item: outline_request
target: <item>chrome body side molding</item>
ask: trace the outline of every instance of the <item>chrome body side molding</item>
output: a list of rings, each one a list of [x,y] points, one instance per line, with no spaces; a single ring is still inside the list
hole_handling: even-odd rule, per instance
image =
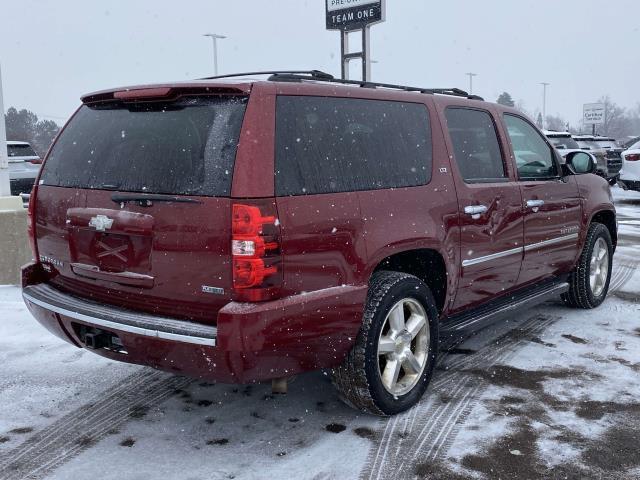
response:
[[[509,256],[542,248],[570,241],[576,240],[580,237],[578,233],[574,233],[572,234],[566,235],[552,239],[508,250],[485,256],[465,260],[461,263],[463,267],[467,267]]]
[[[523,247],[516,248],[493,254],[472,259],[464,260],[461,266],[466,267],[478,264],[512,255],[517,254],[521,254],[523,251]]]
[[[575,234],[571,234],[537,243],[528,245],[524,247],[525,252],[548,246],[566,242],[573,240],[577,240],[579,237],[578,233],[573,233]]]

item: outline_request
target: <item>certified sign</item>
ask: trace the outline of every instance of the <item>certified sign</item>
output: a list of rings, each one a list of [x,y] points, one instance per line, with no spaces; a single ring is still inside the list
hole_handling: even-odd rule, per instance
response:
[[[591,104],[584,104],[583,116],[584,124],[587,125],[599,125],[604,124],[605,118],[605,105],[601,103],[595,103]]]
[[[384,21],[384,0],[326,0],[326,25],[328,30],[337,30],[350,31],[364,28],[368,25]]]

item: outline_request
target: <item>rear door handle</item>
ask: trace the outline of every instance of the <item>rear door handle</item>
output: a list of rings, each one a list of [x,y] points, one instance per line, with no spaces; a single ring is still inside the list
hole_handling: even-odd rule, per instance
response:
[[[545,203],[544,200],[528,200],[526,204],[528,208],[538,208],[542,207]]]
[[[463,209],[465,214],[475,216],[473,217],[478,216],[487,212],[488,208],[486,206],[482,205],[477,205],[473,206],[467,206]]]

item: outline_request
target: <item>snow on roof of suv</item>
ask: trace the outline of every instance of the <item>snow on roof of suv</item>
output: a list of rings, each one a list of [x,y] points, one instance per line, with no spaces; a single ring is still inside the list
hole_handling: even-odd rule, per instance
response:
[[[576,150],[580,150],[580,145],[577,143],[569,132],[549,131],[543,131],[543,132],[555,147],[562,150],[562,155],[565,156],[569,153]]]
[[[563,137],[568,136],[572,136],[570,132],[562,131],[554,131],[544,130],[543,132],[547,137],[554,136],[561,136]]]

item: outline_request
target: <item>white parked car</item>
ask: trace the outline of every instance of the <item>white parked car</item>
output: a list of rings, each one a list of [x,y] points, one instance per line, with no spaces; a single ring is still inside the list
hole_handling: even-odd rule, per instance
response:
[[[622,153],[622,157],[623,163],[619,181],[620,185],[626,190],[634,190],[640,192],[640,141],[638,141],[627,150]]]
[[[30,193],[41,166],[42,160],[33,149],[29,143],[16,141],[7,141],[7,147],[10,181],[10,189],[12,195],[26,194]]]

